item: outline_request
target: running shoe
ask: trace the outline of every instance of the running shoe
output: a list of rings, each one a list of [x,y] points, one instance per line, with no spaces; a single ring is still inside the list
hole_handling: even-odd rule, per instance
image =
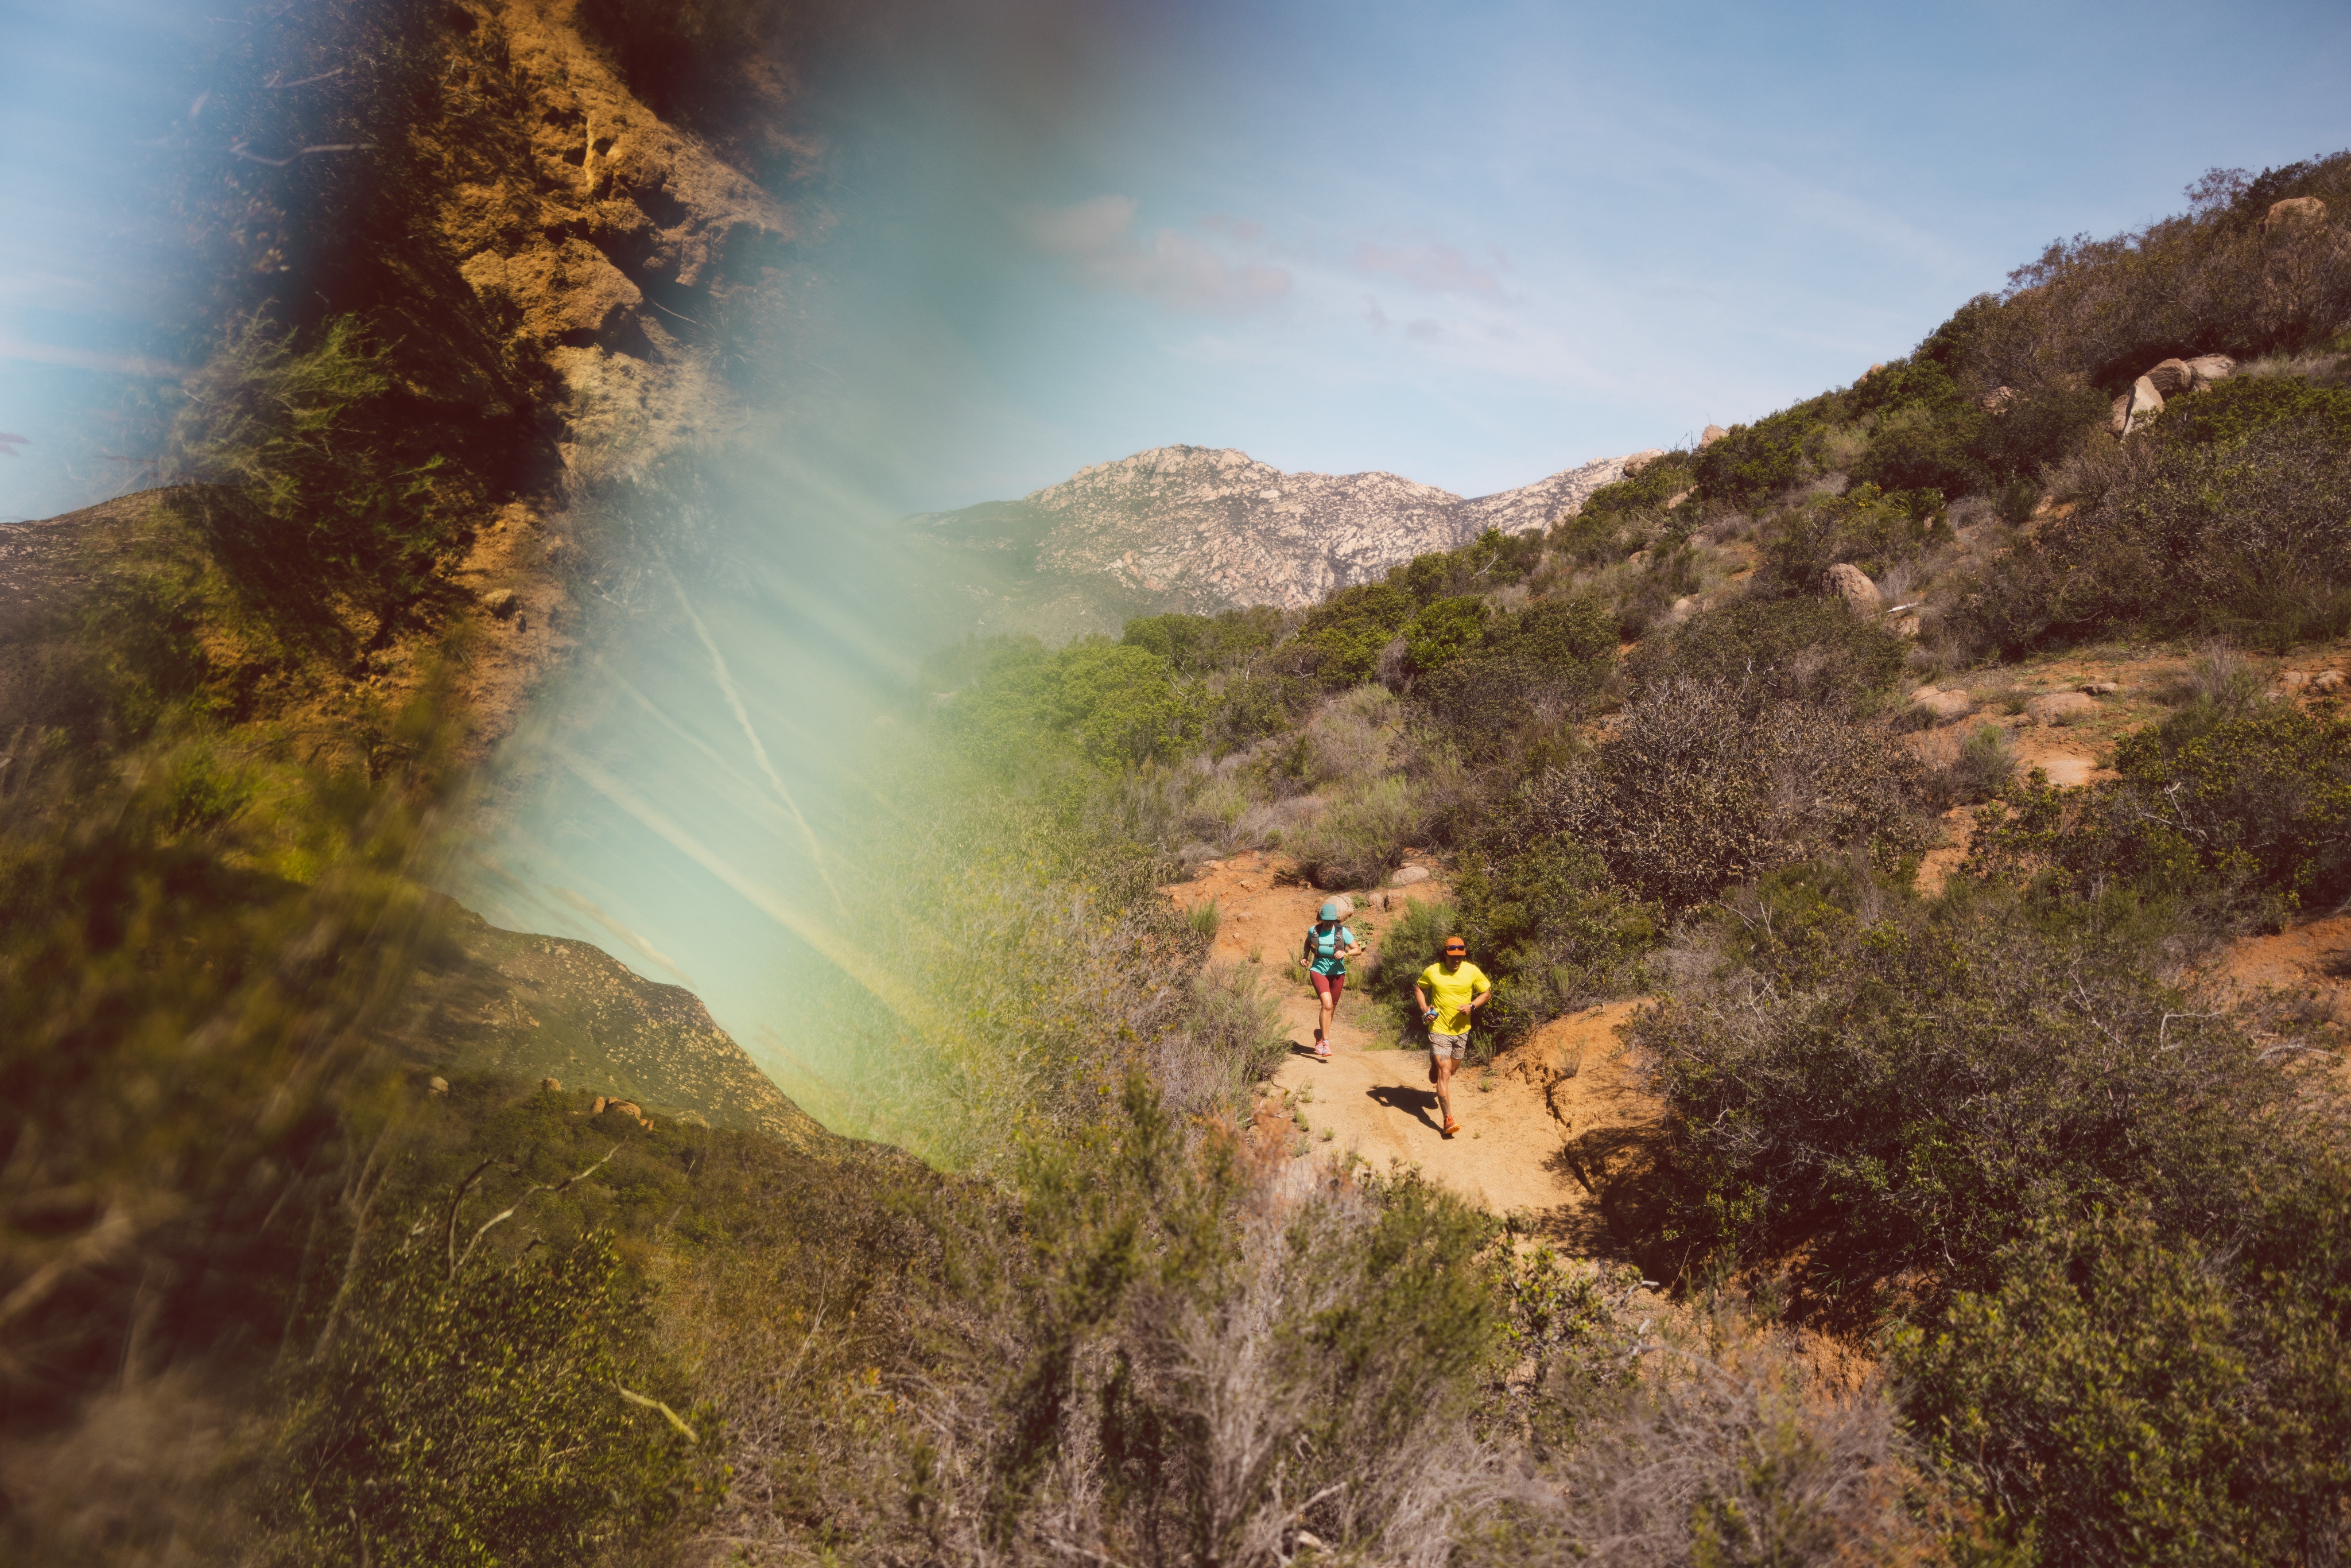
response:
[[[1442,1132],[1444,1137],[1449,1139],[1454,1137],[1459,1130],[1459,1123],[1449,1116],[1445,1123]]]
[[[1314,1054],[1318,1060],[1327,1060],[1332,1056],[1332,1051],[1327,1040],[1318,1040],[1315,1046]]]

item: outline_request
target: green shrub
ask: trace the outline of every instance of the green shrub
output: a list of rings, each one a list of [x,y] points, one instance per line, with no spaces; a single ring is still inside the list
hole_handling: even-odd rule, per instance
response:
[[[2195,395],[2173,400],[2164,409],[2159,425],[2168,440],[2203,444],[2233,443],[2280,426],[2306,426],[2322,443],[2351,449],[2351,390],[2323,387],[2294,376],[2234,377]]]
[[[2258,1209],[2261,1185],[2297,1158],[2296,1088],[2269,1053],[2212,1005],[2163,980],[2160,929],[2119,912],[2046,931],[2015,903],[1960,891],[1929,909],[1854,876],[1792,871],[1738,898],[1719,923],[1724,949],[1740,960],[1638,1017],[1630,1036],[1667,1102],[1674,1213],[1665,1240],[1691,1260],[1801,1258],[1793,1277],[1810,1307],[1864,1322],[1887,1305],[1896,1284],[1925,1312],[1954,1291],[1994,1289],[2007,1249],[2036,1220],[2080,1218],[2094,1205],[2148,1201],[2171,1233],[2220,1237]]]
[[[2124,738],[2116,750],[2118,778],[2081,791],[2063,791],[2039,779],[1980,813],[1968,866],[1980,876],[2032,883],[2062,899],[2095,899],[2114,886],[2184,898],[2244,917],[2274,920],[2307,904],[2331,905],[2351,890],[2351,722],[2281,705],[2234,717],[2200,706]]]
[[[1121,643],[1161,656],[1180,674],[1196,675],[1251,662],[1254,656],[1271,649],[1280,634],[1282,616],[1279,611],[1263,606],[1223,612],[1214,616],[1173,613],[1131,620],[1125,624]]]
[[[382,645],[407,614],[435,592],[447,592],[445,572],[465,552],[488,495],[478,477],[416,443],[400,425],[406,404],[385,352],[358,317],[346,315],[328,323],[307,348],[297,349],[299,334],[276,335],[256,317],[234,330],[216,355],[191,378],[175,439],[203,486],[173,491],[170,503],[203,528],[224,568],[256,609],[332,641],[337,599],[372,618],[373,644]]]
[[[1374,887],[1402,862],[1405,850],[1424,841],[1427,824],[1422,788],[1407,778],[1391,775],[1362,780],[1344,789],[1305,827],[1286,839],[1282,848],[1297,860],[1301,872],[1316,886],[1332,889]]]
[[[1011,639],[969,650],[959,655],[976,672],[943,711],[943,723],[976,755],[1007,767],[1035,749],[1040,741],[1064,741],[1093,763],[1105,767],[1170,761],[1185,754],[1198,738],[1199,717],[1190,695],[1177,686],[1165,660],[1143,649],[1092,636],[1050,653],[1032,639]]]
[[[1694,470],[1708,499],[1730,507],[1751,511],[1810,476],[1806,448],[1836,423],[1844,407],[1834,393],[1811,399],[1749,424],[1737,425],[1697,454]]]
[[[1319,692],[1311,681],[1275,673],[1254,672],[1214,676],[1203,686],[1195,688],[1192,696],[1200,708],[1203,742],[1211,755],[1221,757],[1290,729],[1311,707]]]
[[[1646,977],[1640,962],[1662,932],[1663,914],[1611,884],[1601,858],[1572,839],[1552,835],[1523,845],[1496,845],[1492,851],[1466,856],[1455,880],[1460,926],[1480,965],[1498,980],[1498,995],[1479,1019],[1499,1043],[1510,1044],[1544,1021],[1593,1002],[1640,988]]]
[[[2177,634],[2206,628],[2280,647],[2351,626],[2351,447],[2331,438],[2319,422],[2305,418],[2222,442],[2190,440],[2159,429],[2126,445],[2118,477],[2073,517],[2023,543],[1954,611],[1953,628],[1983,646],[2011,653],[2130,631]]]
[[[1993,477],[1979,451],[1993,420],[1975,408],[1958,408],[1937,418],[1918,409],[1919,418],[1890,422],[1872,440],[1852,474],[1856,480],[1885,491],[1931,494],[1939,499],[1975,494],[1990,486]]]
[[[1711,901],[1725,885],[1833,850],[1856,846],[1887,867],[1925,848],[1928,837],[1917,811],[1928,790],[1922,768],[1883,728],[1792,701],[1758,706],[1730,688],[1678,681],[1646,688],[1584,765],[1551,773],[1531,792],[1525,830],[1530,836],[1567,835],[1598,853],[1614,879],[1635,896],[1677,911]]]
[[[1949,539],[1950,530],[1940,510],[1940,490],[1884,495],[1875,484],[1862,483],[1843,495],[1814,497],[1776,517],[1765,542],[1757,589],[1779,596],[1818,596],[1822,591],[1824,574],[1832,565],[1849,561],[1874,578]]]
[[[1522,728],[1556,728],[1584,712],[1614,675],[1616,636],[1608,612],[1588,596],[1546,598],[1514,614],[1490,619],[1476,645],[1417,685],[1415,692],[1468,755],[1481,758],[1507,745]]]
[[[2265,234],[2261,225],[2271,203],[2289,195],[2317,195],[2338,215],[2351,193],[2351,155],[2340,152],[2252,177],[2241,171],[2210,171],[2189,193],[2191,211],[2119,235],[2055,242],[2034,262],[2010,275],[2010,294],[1978,323],[1966,346],[1965,363],[1980,382],[2034,389],[2074,373],[2112,394],[2166,357],[2220,352],[2245,359],[2326,342],[2351,316],[2351,250],[2342,244],[2340,220]]]
[[[1681,600],[1696,593],[1702,584],[1698,553],[1684,540],[1667,536],[1652,548],[1648,557],[1617,591],[1614,608],[1615,631],[1622,641],[1639,640]]]
[[[590,1234],[570,1248],[511,1262],[495,1256],[452,1273],[436,1223],[422,1224],[423,1237],[388,1257],[371,1277],[353,1283],[360,1300],[292,1418],[282,1488],[270,1511],[284,1558],[447,1565],[478,1562],[571,1564],[606,1534],[658,1532],[697,1501],[716,1501],[720,1434],[713,1410],[689,1407],[674,1423],[648,1400],[688,1404],[681,1381],[642,1359],[650,1323],[608,1235]]]
[[[1644,690],[1683,680],[1735,689],[1745,702],[1758,706],[1779,701],[1865,704],[1891,691],[1902,675],[1909,644],[1886,627],[1854,617],[1840,599],[1815,597],[1776,601],[1743,600],[1698,614],[1666,636],[1645,640],[1627,660],[1628,673]]]
[[[2327,1437],[2351,1418],[2351,1260],[2336,1225],[2287,1232],[2281,1224],[2348,1198],[2339,1168],[2293,1185],[2293,1197],[2257,1226],[2249,1249],[2233,1238],[2220,1249],[2159,1224],[2144,1203],[2095,1207],[2079,1218],[2037,1220],[1995,1260],[1996,1287],[1959,1296],[1935,1329],[1909,1331],[1896,1341],[1910,1416],[1938,1451],[1982,1490],[2012,1531],[2037,1544],[2043,1561],[2115,1565],[2323,1562],[2351,1504],[2351,1466]]]
[[[1425,675],[1444,668],[1480,639],[1486,623],[1486,601],[1474,595],[1435,600],[1419,610],[1404,629],[1407,672]]]
[[[1980,724],[1968,735],[1952,761],[1943,768],[1933,791],[1942,803],[1952,806],[1987,801],[2008,794],[2015,781],[2016,761],[2007,729],[1996,725]]]
[[[1388,582],[1347,588],[1332,594],[1306,616],[1290,645],[1303,663],[1303,670],[1333,688],[1360,684],[1374,677],[1382,649],[1401,632],[1418,608],[1410,593]]]
[[[1386,583],[1408,594],[1416,605],[1427,605],[1441,598],[1489,592],[1525,580],[1539,564],[1544,545],[1540,532],[1509,536],[1490,528],[1477,538],[1453,550],[1425,554],[1387,572]]]
[[[1696,488],[1697,481],[1692,453],[1674,450],[1648,463],[1636,474],[1592,493],[1573,516],[1559,519],[1549,537],[1552,547],[1573,562],[1588,568],[1617,560],[1647,545],[1667,502]]]

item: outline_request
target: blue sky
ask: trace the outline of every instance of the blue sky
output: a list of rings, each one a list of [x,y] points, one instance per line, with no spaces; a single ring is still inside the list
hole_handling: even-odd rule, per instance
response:
[[[1907,350],[1958,305],[2063,235],[2113,232],[2181,208],[2181,188],[2210,165],[2273,165],[2351,143],[2351,7],[2312,5],[1212,5],[1165,9],[1114,39],[1062,103],[1057,135],[1008,150],[971,129],[987,115],[950,89],[925,117],[891,96],[895,120],[836,193],[841,251],[858,254],[877,385],[911,360],[921,389],[895,405],[923,426],[886,483],[911,507],[944,507],[1027,491],[1082,465],[1166,442],[1239,446],[1284,468],[1384,468],[1473,494],[1525,483],[1584,458],[1679,441],[1810,394]],[[881,255],[917,234],[955,261]]]

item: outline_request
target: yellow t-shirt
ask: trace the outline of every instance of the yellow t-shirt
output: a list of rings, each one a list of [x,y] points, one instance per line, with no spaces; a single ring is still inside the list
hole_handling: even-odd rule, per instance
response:
[[[1465,960],[1449,975],[1441,962],[1433,964],[1422,972],[1417,983],[1437,1012],[1437,1018],[1430,1027],[1433,1033],[1450,1035],[1465,1034],[1471,1027],[1468,1005],[1474,995],[1491,991],[1491,982],[1477,966]]]

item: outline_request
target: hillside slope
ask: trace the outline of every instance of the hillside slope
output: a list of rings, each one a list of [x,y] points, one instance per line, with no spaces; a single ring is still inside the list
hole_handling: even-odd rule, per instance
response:
[[[443,938],[422,953],[396,1020],[387,1031],[423,1071],[498,1074],[521,1080],[555,1079],[570,1091],[632,1101],[656,1117],[689,1114],[717,1127],[763,1132],[802,1154],[836,1152],[842,1145],[774,1085],[686,988],[644,980],[600,949],[583,942],[500,929],[442,899]]]

